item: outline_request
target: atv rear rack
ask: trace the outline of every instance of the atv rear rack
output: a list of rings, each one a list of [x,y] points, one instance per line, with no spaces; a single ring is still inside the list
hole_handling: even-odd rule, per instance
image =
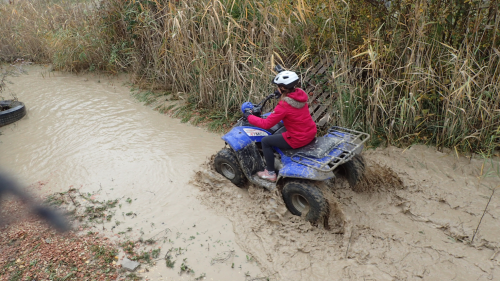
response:
[[[370,137],[370,135],[365,133],[354,130],[336,126],[328,129],[328,133],[325,137],[337,138],[339,140],[325,154],[322,158],[312,157],[303,152],[296,153],[291,156],[291,160],[305,166],[310,167],[323,172],[328,172],[332,171],[341,165],[351,160],[356,154],[360,154],[364,144]],[[334,152],[335,149],[339,152]]]

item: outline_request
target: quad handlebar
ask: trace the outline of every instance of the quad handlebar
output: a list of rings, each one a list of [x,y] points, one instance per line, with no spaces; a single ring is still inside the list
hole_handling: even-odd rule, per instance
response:
[[[279,99],[281,95],[281,94],[277,89],[275,92],[269,95],[265,98],[259,103],[255,105],[254,106],[252,111],[253,115],[260,116],[262,112],[262,109],[269,100],[273,98],[275,99]]]

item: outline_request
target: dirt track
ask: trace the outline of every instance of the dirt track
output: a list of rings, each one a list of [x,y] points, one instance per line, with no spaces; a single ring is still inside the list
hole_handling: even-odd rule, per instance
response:
[[[272,280],[500,280],[500,234],[500,196],[496,193],[492,198],[473,242],[472,238],[494,188],[500,185],[499,162],[461,158],[421,146],[417,146],[407,150],[392,148],[365,151],[368,167],[366,183],[372,190],[354,193],[344,181],[338,181],[331,187],[333,196],[337,199],[346,219],[344,234],[334,234],[340,229],[335,227],[330,230],[314,226],[289,213],[278,193],[272,194],[257,187],[249,186],[247,190],[237,188],[205,165],[197,175],[196,183],[203,192],[202,201],[232,221],[238,244],[258,261],[264,273]]]

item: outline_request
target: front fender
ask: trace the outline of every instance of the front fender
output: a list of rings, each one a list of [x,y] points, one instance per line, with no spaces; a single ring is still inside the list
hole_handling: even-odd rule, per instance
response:
[[[238,151],[244,148],[249,145],[253,142],[261,142],[262,138],[271,134],[265,130],[260,128],[254,127],[240,126],[234,128],[229,132],[222,137],[222,138],[234,151]]]

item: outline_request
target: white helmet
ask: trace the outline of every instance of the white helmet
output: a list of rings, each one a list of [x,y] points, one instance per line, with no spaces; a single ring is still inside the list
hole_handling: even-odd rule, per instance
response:
[[[299,79],[298,75],[294,72],[290,71],[283,71],[279,73],[278,73],[276,77],[274,78],[273,83],[279,86],[281,86],[290,89],[296,86],[299,81]]]

